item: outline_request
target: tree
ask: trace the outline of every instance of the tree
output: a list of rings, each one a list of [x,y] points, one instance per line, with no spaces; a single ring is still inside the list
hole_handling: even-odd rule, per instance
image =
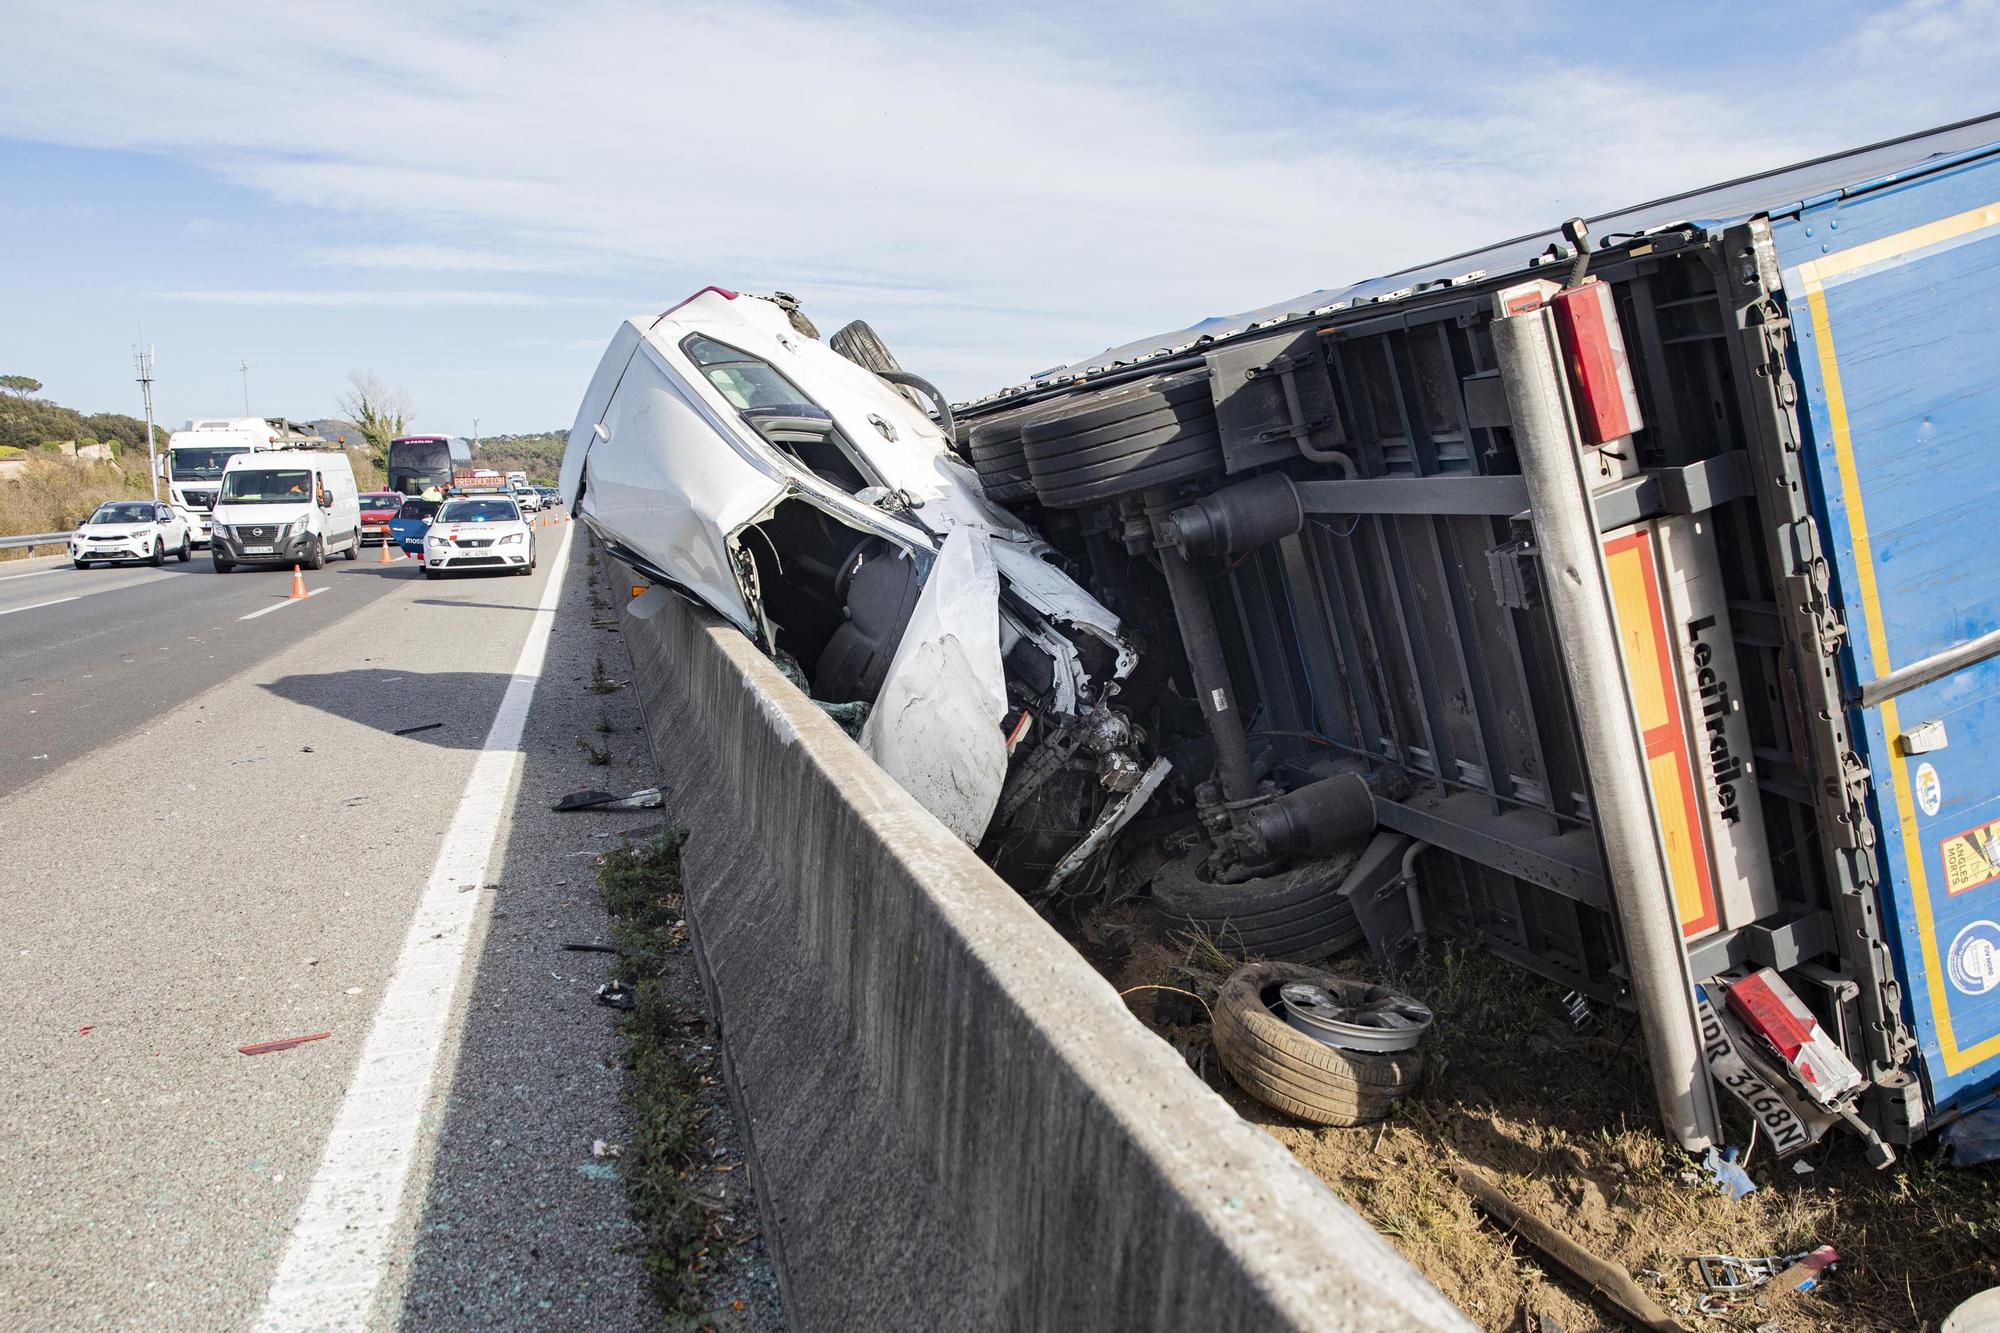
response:
[[[25,397],[33,395],[43,388],[42,382],[29,376],[28,375],[0,375],[0,391]]]
[[[355,424],[366,443],[373,461],[378,468],[386,468],[388,447],[391,439],[404,433],[408,422],[414,415],[407,396],[400,390],[389,390],[374,372],[355,370],[348,376],[349,388],[336,405],[341,414]]]

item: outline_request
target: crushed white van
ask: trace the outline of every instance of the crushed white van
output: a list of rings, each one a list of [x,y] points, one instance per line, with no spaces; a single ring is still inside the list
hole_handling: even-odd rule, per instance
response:
[[[950,451],[951,412],[932,388],[880,357],[872,370],[822,342],[790,297],[756,297],[709,287],[660,316],[628,320],[617,332],[584,398],[566,449],[560,494],[620,558],[702,603],[755,639],[825,704],[865,713],[858,740],[907,790],[1025,891],[1051,896],[1088,871],[1087,858],[1068,855],[1107,824],[1130,816],[1166,773],[1140,760],[1139,732],[1116,698],[1139,659],[1115,615],[1055,565],[1048,543],[985,498],[975,474]]]

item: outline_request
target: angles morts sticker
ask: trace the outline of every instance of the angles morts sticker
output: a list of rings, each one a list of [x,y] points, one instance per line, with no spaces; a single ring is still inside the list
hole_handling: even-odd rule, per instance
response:
[[[1948,894],[1956,895],[2000,878],[2000,820],[1995,820],[1943,840],[1940,851]]]

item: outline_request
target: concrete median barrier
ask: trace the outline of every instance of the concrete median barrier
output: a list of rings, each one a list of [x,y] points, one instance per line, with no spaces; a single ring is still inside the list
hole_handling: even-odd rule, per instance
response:
[[[1424,1278],[1269,1136],[1243,1120],[1133,1017],[1109,985],[969,850],[895,784],[738,632],[658,587],[627,606],[626,630],[661,782],[671,788],[670,817],[691,831],[682,856],[689,912],[752,1144],[753,1175],[795,1329],[1443,1329],[1472,1327]]]

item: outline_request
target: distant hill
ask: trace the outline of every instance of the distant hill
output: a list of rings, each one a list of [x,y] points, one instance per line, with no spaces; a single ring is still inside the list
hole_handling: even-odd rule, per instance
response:
[[[527,472],[531,482],[538,484],[555,484],[567,440],[568,431],[550,431],[533,434],[483,437],[474,450],[472,459],[474,466],[503,472],[518,470]]]
[[[364,448],[365,443],[359,427],[353,422],[336,418],[327,418],[298,423],[331,442],[350,448]]]
[[[127,449],[145,450],[145,422],[140,419],[117,413],[86,414],[44,398],[32,397],[20,392],[0,392],[0,445],[28,449],[59,442],[112,443],[121,452]],[[155,424],[155,441],[163,447],[169,431]],[[33,379],[26,379],[20,382],[40,387]]]

